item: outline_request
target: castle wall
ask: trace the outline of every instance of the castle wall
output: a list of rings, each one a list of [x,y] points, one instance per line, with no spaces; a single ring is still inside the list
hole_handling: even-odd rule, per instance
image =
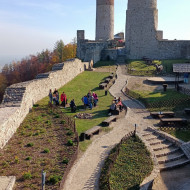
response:
[[[3,148],[16,131],[26,116],[29,112],[29,111],[35,103],[48,95],[50,89],[54,90],[56,88],[58,89],[70,81],[85,70],[85,68],[89,68],[89,63],[82,62],[78,59],[73,59],[68,61],[67,61],[62,64],[55,65],[55,66],[51,72],[44,74],[38,76],[41,77],[46,77],[44,78],[31,80],[31,81],[20,83],[12,85],[6,89],[2,104],[0,106],[0,148]]]
[[[163,32],[157,30],[158,24],[158,19],[157,0],[128,0],[128,9],[126,13],[126,40],[125,44],[126,50],[126,58],[131,59],[141,59],[145,56],[151,59],[173,59],[190,58],[190,41],[175,41],[163,40]]]
[[[114,0],[97,0],[96,7],[96,41],[100,40],[105,41],[109,39],[114,39]]]
[[[93,60],[94,64],[95,63],[101,60],[101,53],[104,48],[106,48],[107,44],[105,41],[105,43],[103,42],[99,42],[91,41],[91,42],[87,40],[85,41],[81,41],[78,43],[77,44],[77,53],[78,51],[77,57],[85,62],[89,62],[89,61]]]
[[[158,41],[158,48],[157,53],[158,51],[157,59],[185,59],[183,58],[189,59],[190,57],[190,41],[188,40],[181,41],[173,40],[161,40],[163,41]]]
[[[118,50],[116,49],[104,49],[103,51],[102,49],[101,56],[101,60],[105,61],[108,60],[116,60],[118,55]]]

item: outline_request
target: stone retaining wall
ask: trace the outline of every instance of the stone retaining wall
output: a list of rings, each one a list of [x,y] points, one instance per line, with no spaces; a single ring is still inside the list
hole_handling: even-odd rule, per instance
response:
[[[4,95],[2,104],[0,106],[0,148],[3,148],[16,131],[28,113],[35,103],[48,95],[50,89],[54,90],[56,88],[58,89],[70,81],[89,67],[89,62],[82,62],[78,59],[72,59],[62,63],[54,66],[51,72],[44,74],[43,77],[36,77],[39,78],[29,81],[12,85],[7,88]]]

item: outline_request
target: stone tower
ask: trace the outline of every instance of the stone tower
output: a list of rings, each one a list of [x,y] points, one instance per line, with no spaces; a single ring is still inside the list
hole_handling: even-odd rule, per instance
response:
[[[158,48],[157,49],[158,37],[160,41],[162,37],[162,33],[161,31],[157,31],[158,23],[158,15],[157,4],[157,0],[128,0],[128,8],[126,14],[126,48],[127,58],[134,59],[140,59],[144,56],[151,58],[159,52],[156,51]]]
[[[97,41],[102,40],[104,41],[110,39],[114,39],[114,0],[96,0],[96,39]]]

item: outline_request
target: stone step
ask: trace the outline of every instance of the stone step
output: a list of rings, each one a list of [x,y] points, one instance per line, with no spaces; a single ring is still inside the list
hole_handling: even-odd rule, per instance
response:
[[[164,156],[157,158],[158,159],[158,163],[161,164],[173,161],[181,159],[182,157],[186,157],[182,151],[179,151],[175,152],[175,153]]]
[[[154,152],[157,158],[168,155],[173,154],[176,152],[180,151],[180,149],[178,147],[174,146],[170,146],[170,147],[160,150]]]
[[[142,135],[143,137],[148,136],[154,134],[150,132],[146,132],[148,133],[143,133]]]
[[[144,140],[148,141],[152,141],[159,138],[159,136],[154,135],[150,135],[144,138],[146,139]]]
[[[43,74],[38,74],[36,77],[36,79],[41,79],[48,78],[49,77],[49,73],[41,73]]]
[[[168,140],[164,139],[157,139],[159,138],[149,141],[149,143],[152,147],[152,145],[156,145],[164,143],[164,142]]]
[[[154,151],[162,150],[169,147],[173,146],[173,143],[167,141],[161,144],[153,145],[151,146]]]
[[[56,64],[52,67],[52,71],[62,70],[64,66],[64,63],[58,63],[60,64]]]
[[[164,138],[160,136],[153,136],[156,138],[151,138],[147,140],[149,144],[150,143],[151,143],[155,141],[156,140],[157,140],[161,141],[165,139],[166,138]]]
[[[177,160],[166,163],[161,164],[159,165],[160,169],[160,171],[168,170],[173,169],[179,167],[180,167],[189,163],[190,163],[190,160],[185,157],[183,157]]]

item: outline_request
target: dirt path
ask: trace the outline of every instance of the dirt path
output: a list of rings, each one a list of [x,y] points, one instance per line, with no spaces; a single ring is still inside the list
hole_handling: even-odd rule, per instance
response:
[[[122,73],[122,70],[126,68],[123,66],[119,66],[117,72],[118,77],[116,83],[111,87],[110,92],[117,97],[121,96],[125,103],[129,108],[126,116],[120,119],[116,122],[111,124],[111,127],[113,127],[113,130],[106,134],[95,139],[83,155],[75,164],[72,168],[65,183],[64,190],[76,190],[89,189],[98,190],[98,181],[100,174],[101,169],[104,163],[105,158],[107,157],[110,151],[126,134],[134,129],[134,123],[138,124],[138,131],[140,131],[147,127],[148,125],[152,125],[152,121],[147,119],[149,113],[145,110],[137,103],[127,98],[122,94],[121,90],[126,83],[127,76]]]

